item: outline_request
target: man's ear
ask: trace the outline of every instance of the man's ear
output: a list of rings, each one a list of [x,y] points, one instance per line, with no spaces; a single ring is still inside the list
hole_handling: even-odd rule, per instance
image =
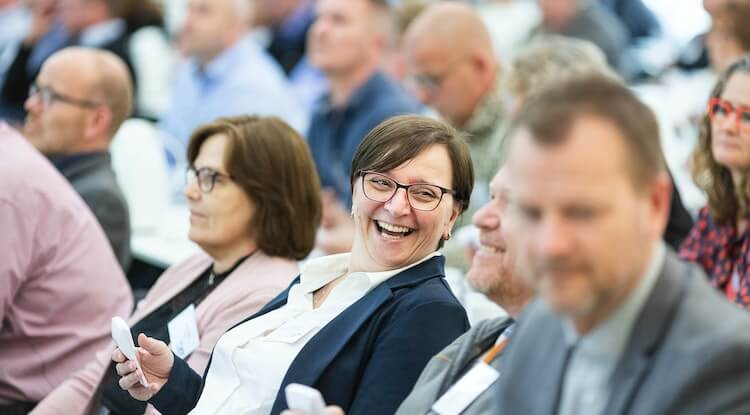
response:
[[[101,137],[108,137],[110,133],[109,130],[112,124],[113,115],[111,109],[105,106],[100,106],[91,110],[84,131],[84,139],[87,141],[99,139]]]

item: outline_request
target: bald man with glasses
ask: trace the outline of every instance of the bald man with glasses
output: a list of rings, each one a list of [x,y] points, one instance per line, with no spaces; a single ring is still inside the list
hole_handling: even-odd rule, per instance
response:
[[[115,55],[106,51],[83,48],[68,48],[54,54],[45,62],[35,83],[30,87],[29,96],[25,104],[27,112],[24,128],[25,135],[34,146],[49,159],[80,195],[92,211],[105,232],[122,268],[126,271],[130,261],[130,229],[127,203],[117,182],[108,150],[113,137],[120,125],[131,113],[133,97],[132,81],[125,63]]]

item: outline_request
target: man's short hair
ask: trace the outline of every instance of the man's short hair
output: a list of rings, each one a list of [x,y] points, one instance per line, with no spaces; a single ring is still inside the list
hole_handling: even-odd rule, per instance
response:
[[[505,142],[506,149],[510,144],[514,133],[521,129],[526,129],[538,144],[552,146],[564,143],[574,123],[581,118],[588,116],[603,119],[614,125],[624,138],[626,151],[625,158],[628,170],[636,190],[645,190],[666,169],[660,142],[658,123],[652,111],[621,83],[602,76],[594,76],[586,79],[575,79],[552,86],[527,100],[510,125]]]

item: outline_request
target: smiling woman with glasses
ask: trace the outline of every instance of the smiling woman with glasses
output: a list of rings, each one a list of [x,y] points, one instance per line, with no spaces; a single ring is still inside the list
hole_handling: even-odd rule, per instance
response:
[[[164,343],[138,337],[144,351],[139,362],[150,386],[141,386],[137,369],[116,349],[112,356],[117,365],[121,386],[137,399],[148,400],[163,414],[208,413],[278,414],[287,407],[283,388],[290,383],[303,383],[319,389],[328,403],[340,406],[350,414],[393,413],[411,389],[429,358],[469,328],[466,314],[444,281],[444,259],[437,249],[449,237],[452,226],[468,204],[473,184],[473,169],[467,146],[460,134],[439,121],[415,116],[400,116],[384,121],[365,137],[354,156],[350,183],[353,195],[354,243],[351,253],[309,259],[292,285],[258,312],[222,335],[214,349],[211,364],[202,378],[172,354]],[[208,190],[215,177],[217,181],[206,196],[225,191],[238,180],[235,170],[223,170],[199,158],[194,161],[193,186]],[[231,173],[233,178],[220,183],[224,177],[202,168],[207,167],[225,175]]]
[[[712,284],[731,301],[750,310],[750,229],[747,224],[750,219],[750,137],[750,54],[730,65],[721,75],[709,99],[698,142],[692,157],[693,177],[699,187],[705,191],[708,199],[707,206],[701,209],[698,220],[680,248],[681,257],[698,263],[710,277]]]

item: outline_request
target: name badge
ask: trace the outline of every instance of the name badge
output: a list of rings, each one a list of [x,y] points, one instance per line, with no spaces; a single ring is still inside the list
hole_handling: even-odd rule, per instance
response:
[[[197,348],[200,342],[197,325],[197,321],[195,307],[191,304],[171,320],[168,324],[168,330],[170,338],[170,348],[179,358],[184,359]]]
[[[485,391],[499,378],[500,374],[497,370],[480,360],[443,395],[434,403],[431,409],[439,415],[457,415],[461,413]]]

